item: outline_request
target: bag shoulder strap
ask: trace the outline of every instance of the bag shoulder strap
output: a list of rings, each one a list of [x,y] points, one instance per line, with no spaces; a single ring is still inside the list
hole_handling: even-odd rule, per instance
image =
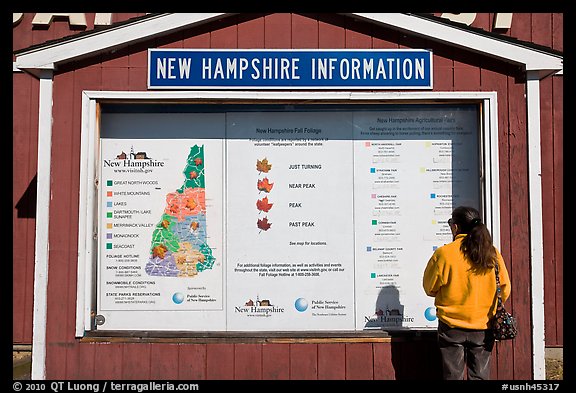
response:
[[[502,304],[501,292],[499,276],[499,268],[498,261],[495,261],[494,267],[496,279],[496,292],[498,300],[498,305],[501,306]]]

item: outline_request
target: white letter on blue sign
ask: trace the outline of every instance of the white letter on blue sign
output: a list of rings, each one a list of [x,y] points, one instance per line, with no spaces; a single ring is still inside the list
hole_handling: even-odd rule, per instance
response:
[[[173,64],[175,60],[175,58],[169,58],[168,61],[168,79],[176,79],[176,76],[172,74],[173,69],[174,71],[174,66]]]
[[[209,57],[208,59],[204,58],[202,60],[202,79],[211,79],[211,60]]]
[[[165,79],[166,77],[166,59],[162,59],[158,58],[157,61],[157,79]]]
[[[189,79],[190,71],[191,59],[189,58],[179,58],[180,78],[181,79]]]

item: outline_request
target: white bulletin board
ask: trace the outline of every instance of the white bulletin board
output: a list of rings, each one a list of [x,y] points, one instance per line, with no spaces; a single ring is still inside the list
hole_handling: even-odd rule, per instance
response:
[[[487,199],[485,180],[498,177],[483,175],[493,164],[490,138],[486,137],[485,101],[460,101],[452,103],[326,104],[203,104],[169,105],[110,104],[102,106],[96,170],[100,181],[96,193],[97,242],[91,255],[96,268],[91,281],[96,297],[84,301],[96,310],[96,319],[89,324],[92,330],[242,332],[354,331],[412,329],[434,329],[437,322],[432,298],[426,296],[421,285],[423,271],[435,248],[452,241],[447,221],[454,206],[467,205],[481,209],[492,223],[494,193]]]

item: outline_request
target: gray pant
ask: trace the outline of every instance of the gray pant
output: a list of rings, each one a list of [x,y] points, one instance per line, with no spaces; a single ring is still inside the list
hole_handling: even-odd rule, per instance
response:
[[[477,330],[456,328],[452,328],[441,321],[438,322],[438,341],[442,360],[443,370],[443,378],[446,380],[460,380],[464,379],[465,366],[468,366],[468,379],[473,380],[486,380],[490,379],[490,367],[491,353],[494,343],[494,339],[490,330]]]

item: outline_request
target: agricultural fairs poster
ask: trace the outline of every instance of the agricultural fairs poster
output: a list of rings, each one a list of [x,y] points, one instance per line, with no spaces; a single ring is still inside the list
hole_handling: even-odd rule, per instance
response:
[[[452,240],[447,221],[454,206],[462,204],[480,206],[478,111],[475,105],[385,105],[353,111],[328,109],[244,110],[223,105],[208,113],[103,113],[100,158],[97,311],[101,330],[268,331],[314,331],[435,328],[437,322],[432,298],[427,297],[420,286],[424,267],[436,248]]]

